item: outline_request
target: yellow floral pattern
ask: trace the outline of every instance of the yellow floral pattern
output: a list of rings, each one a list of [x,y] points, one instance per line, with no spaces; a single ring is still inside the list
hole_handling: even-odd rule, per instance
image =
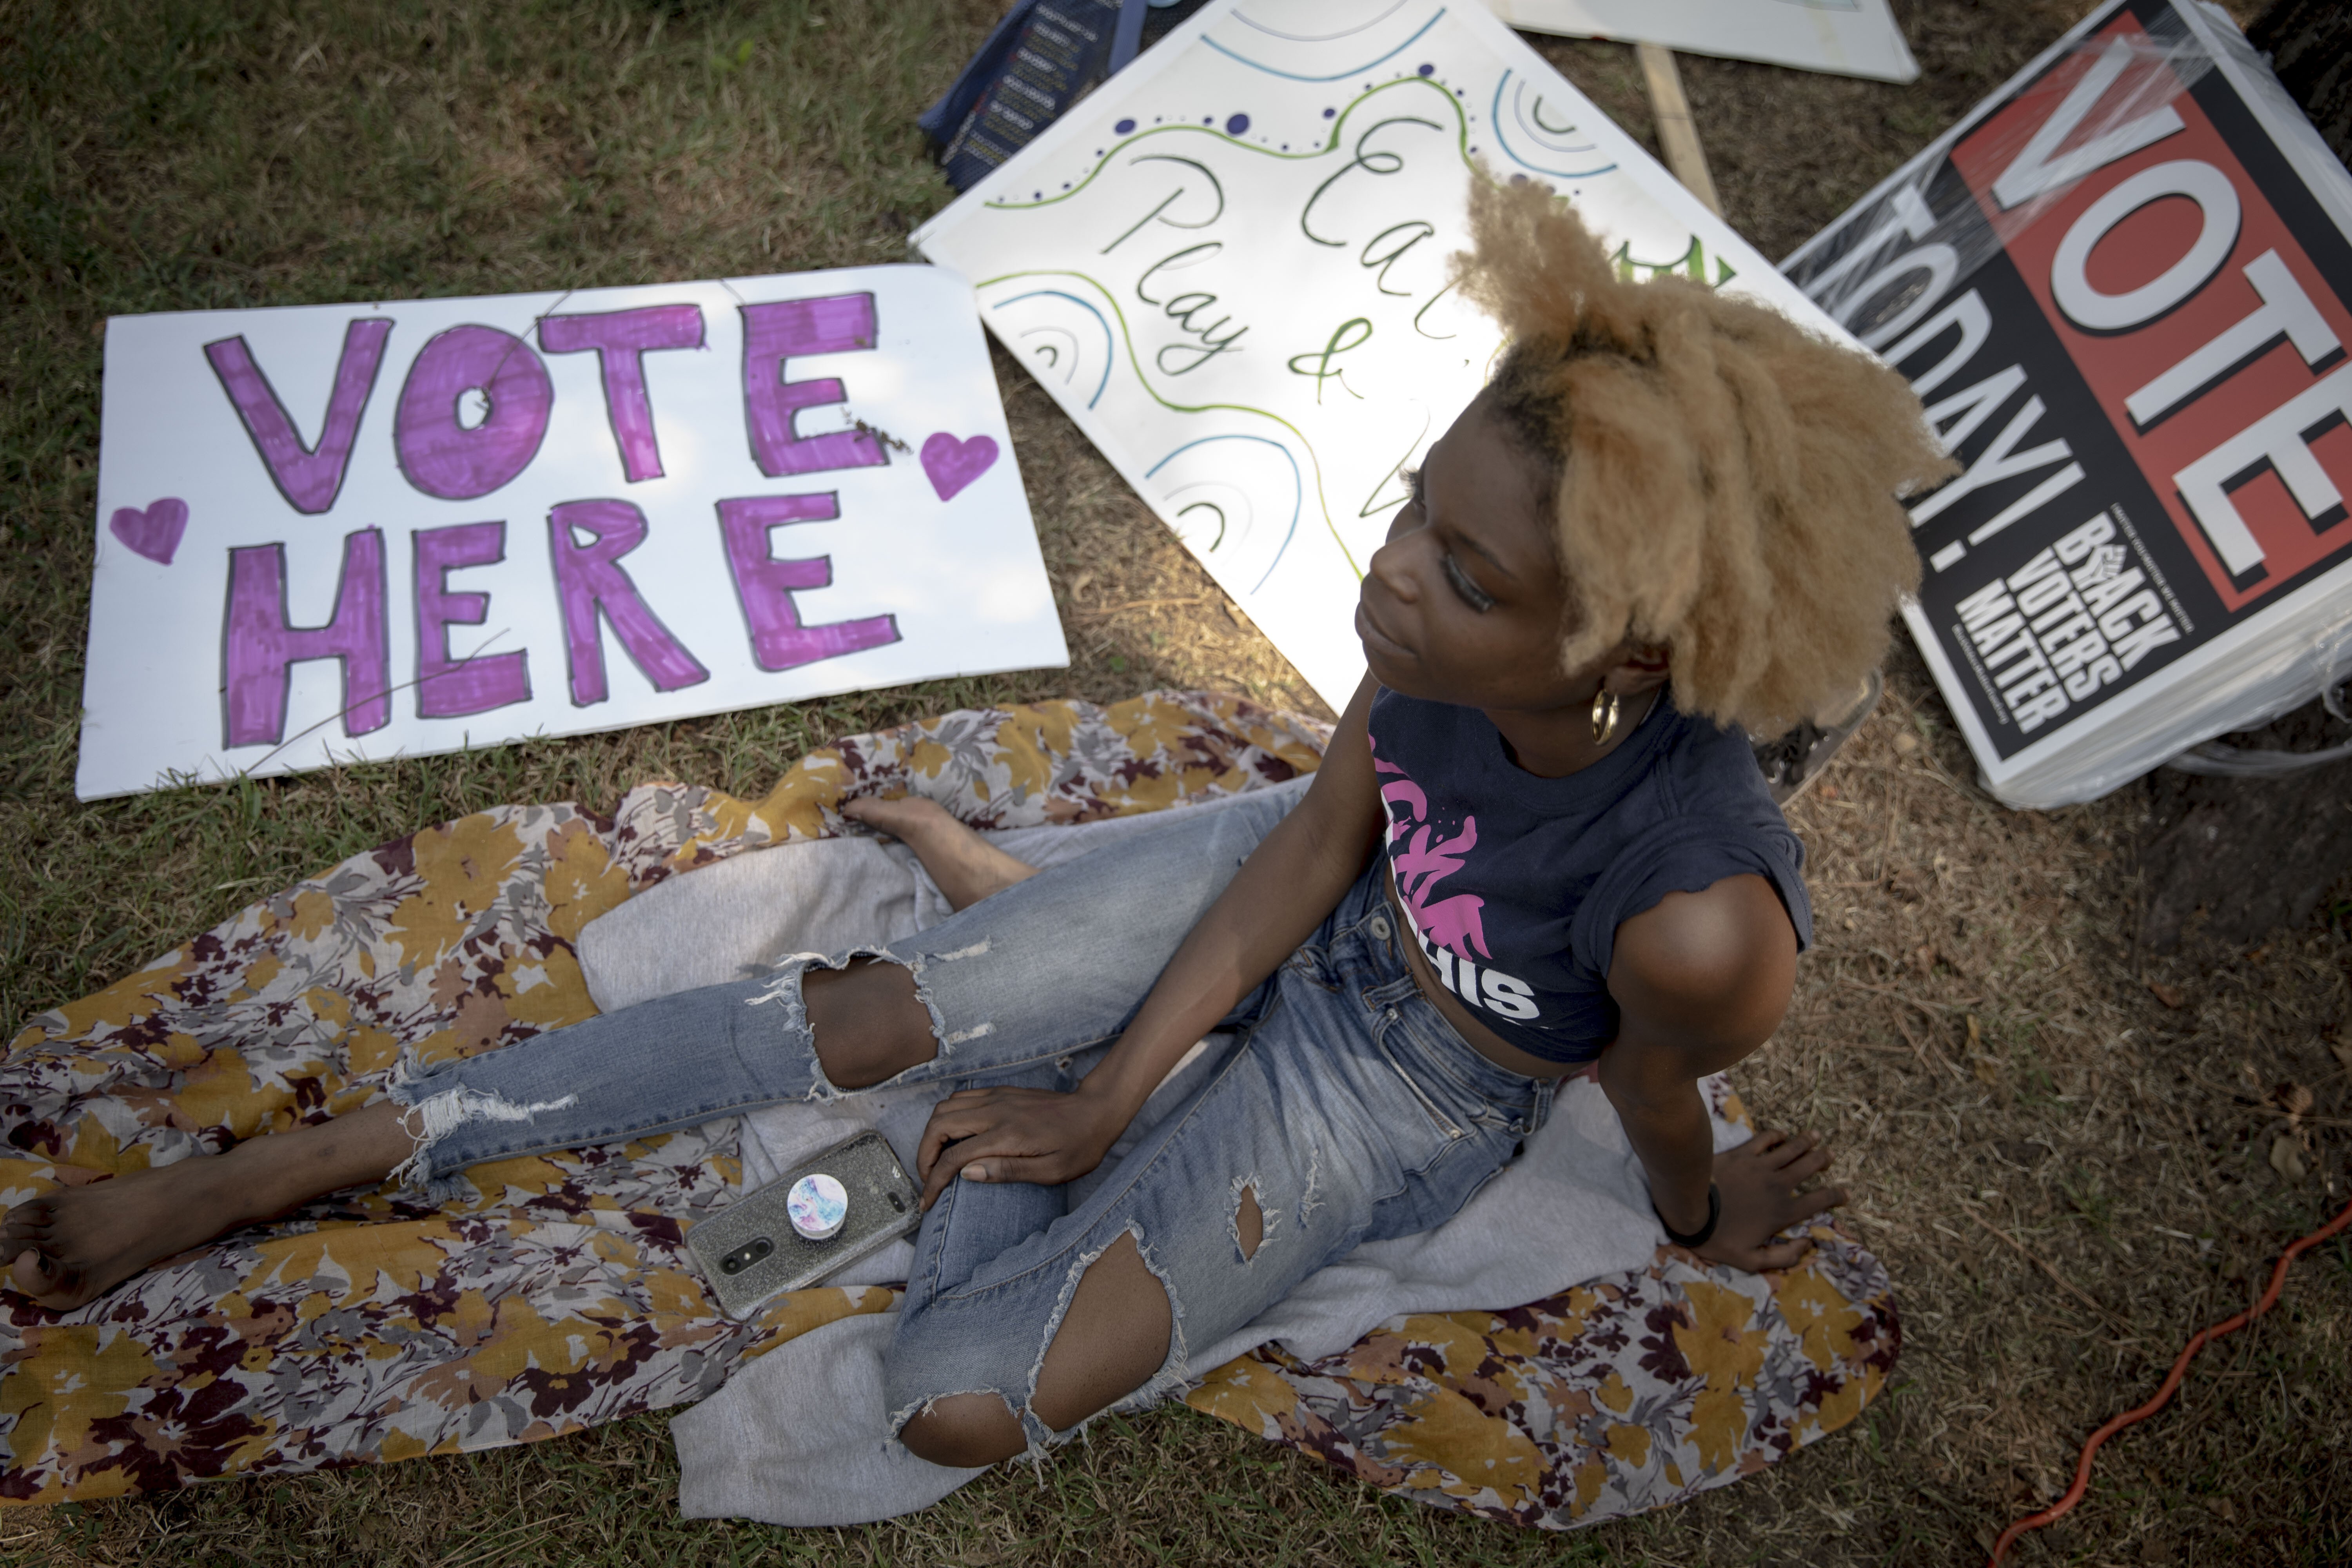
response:
[[[1831,1226],[1811,1226],[1815,1248],[1799,1268],[1761,1276],[1705,1265],[1682,1248],[1662,1247],[1647,1270],[1589,1283],[1514,1310],[1405,1316],[1374,1331],[1343,1354],[1303,1363],[1269,1346],[1213,1372],[1187,1396],[1194,1407],[1317,1456],[1376,1485],[1436,1505],[1546,1529],[1578,1529],[1654,1509],[1737,1479],[1852,1421],[1885,1386],[1901,1343],[1889,1280],[1878,1260]],[[1721,1113],[1745,1125],[1747,1114],[1719,1079],[1712,1080]]]
[[[572,804],[502,807],[413,834],[270,897],[100,993],[33,1019],[0,1063],[0,1206],[356,1110],[396,1073],[511,1044],[593,1011],[572,945],[585,922],[672,874],[767,846],[835,835],[846,798],[921,793],[975,826],[1025,826],[1121,815],[1275,784],[1317,766],[1327,729],[1223,695],[1162,691],[1107,708],[1075,702],[958,712],[813,752],[757,801],[672,783],[637,786],[605,817]],[[827,1321],[892,1306],[888,1289],[816,1289],[782,1297],[751,1324],[719,1315],[682,1238],[740,1186],[733,1121],[665,1137],[473,1168],[459,1199],[432,1209],[384,1191],[345,1194],[182,1256],[71,1315],[0,1300],[0,1502],[40,1503],[530,1442],[710,1394],[740,1363]],[[1720,1483],[1852,1418],[1892,1365],[1895,1323],[1876,1262],[1833,1236],[1809,1268],[1771,1281],[1696,1268],[1686,1255],[1515,1311],[1408,1319],[1310,1368],[1265,1352],[1223,1367],[1192,1394],[1193,1404],[1426,1500],[1549,1525],[1591,1522]]]
[[[505,1046],[593,1011],[572,945],[585,922],[676,872],[772,844],[834,835],[845,798],[919,791],[973,822],[1013,826],[1082,820],[1277,784],[1318,764],[1324,730],[1223,695],[1156,693],[1107,709],[1076,702],[961,713],[824,748],[801,760],[759,801],[667,783],[630,790],[609,819],[571,804],[501,807],[412,834],[264,900],[103,991],[32,1020],[0,1061],[0,1204],[227,1148],[239,1139],[323,1120],[369,1102],[394,1073]],[[172,1261],[71,1315],[0,1300],[0,1500],[41,1503],[173,1486],[220,1476],[365,1463],[533,1440],[706,1395],[742,1360],[843,1315],[887,1310],[891,1290],[818,1289],[785,1297],[749,1325],[720,1317],[683,1247],[683,1234],[740,1181],[730,1120],[665,1138],[474,1168],[466,1201],[426,1209],[387,1191],[346,1194]]]

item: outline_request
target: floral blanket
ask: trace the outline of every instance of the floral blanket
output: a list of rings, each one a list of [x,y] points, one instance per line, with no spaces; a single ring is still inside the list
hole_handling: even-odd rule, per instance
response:
[[[499,1047],[593,1012],[572,944],[585,922],[666,877],[742,852],[839,832],[838,804],[855,795],[921,792],[978,826],[1022,826],[1131,813],[1276,784],[1316,766],[1326,732],[1311,722],[1214,693],[1156,693],[1106,708],[1074,702],[961,712],[812,752],[757,802],[669,783],[633,788],[608,818],[573,804],[504,806],[409,835],[265,900],[103,991],[34,1019],[0,1061],[0,1204],[194,1155],[358,1108],[399,1071]],[[740,1363],[827,1321],[892,1306],[888,1289],[814,1289],[783,1297],[750,1324],[721,1316],[684,1250],[683,1233],[740,1184],[734,1121],[660,1138],[473,1168],[470,1197],[430,1209],[384,1191],[347,1193],[184,1255],[73,1314],[52,1314],[9,1294],[0,1305],[0,1500],[37,1503],[530,1442],[707,1395]],[[1885,1383],[1898,1344],[1888,1280],[1874,1259],[1828,1230],[1811,1263],[1780,1277],[1738,1276],[1664,1248],[1652,1268],[1505,1311],[1402,1318],[1342,1355],[1305,1365],[1266,1350],[1221,1368],[1190,1394],[1193,1405],[1423,1500],[1559,1529],[1618,1517],[1728,1481],[1852,1419]]]

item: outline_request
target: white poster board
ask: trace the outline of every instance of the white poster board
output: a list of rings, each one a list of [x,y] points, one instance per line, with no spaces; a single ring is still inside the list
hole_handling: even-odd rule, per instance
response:
[[[162,314],[110,320],[106,341],[97,546],[77,794],[86,800],[162,786],[608,729],[932,678],[1066,664],[1066,653],[968,282],[934,268],[897,266],[672,285],[380,304]]]
[[[1660,44],[1677,50],[1907,84],[1920,73],[1885,0],[1488,0],[1496,15],[1514,26],[1565,37],[1587,37]]]
[[[1540,179],[1572,199],[1632,272],[1679,271],[1758,297],[1827,334],[1837,329],[1742,240],[1482,6],[1420,0],[1369,6],[1348,0],[1229,0],[1205,8],[914,236],[922,253],[976,279],[982,318],[1334,709],[1346,703],[1364,668],[1351,618],[1362,570],[1405,494],[1402,477],[1477,391],[1500,347],[1499,329],[1449,291],[1448,256],[1467,245],[1466,195],[1481,164],[1498,176]]]

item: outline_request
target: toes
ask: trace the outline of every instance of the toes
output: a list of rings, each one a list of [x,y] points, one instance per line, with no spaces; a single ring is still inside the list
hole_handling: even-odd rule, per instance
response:
[[[19,1252],[9,1268],[6,1276],[7,1282],[21,1294],[37,1299],[58,1292],[61,1283],[58,1271],[46,1257],[37,1250],[27,1247]]]
[[[13,1208],[0,1224],[0,1267],[4,1267],[24,1251],[39,1247],[48,1240],[52,1233],[52,1214],[45,1200],[37,1200]]]
[[[55,1222],[57,1207],[54,1196],[44,1196],[27,1200],[14,1206],[0,1219],[0,1235],[14,1237],[32,1235],[45,1230]]]

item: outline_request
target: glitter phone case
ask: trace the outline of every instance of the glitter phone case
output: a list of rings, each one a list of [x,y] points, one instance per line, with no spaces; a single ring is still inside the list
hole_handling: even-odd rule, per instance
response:
[[[776,1295],[813,1285],[913,1230],[919,1222],[919,1190],[880,1134],[869,1131],[821,1153],[696,1226],[688,1233],[686,1244],[705,1275],[722,1310],[739,1321],[746,1319]],[[796,1231],[787,1211],[787,1195],[800,1178],[819,1173],[834,1176],[846,1189],[849,1205],[840,1231],[823,1240],[808,1240]]]

